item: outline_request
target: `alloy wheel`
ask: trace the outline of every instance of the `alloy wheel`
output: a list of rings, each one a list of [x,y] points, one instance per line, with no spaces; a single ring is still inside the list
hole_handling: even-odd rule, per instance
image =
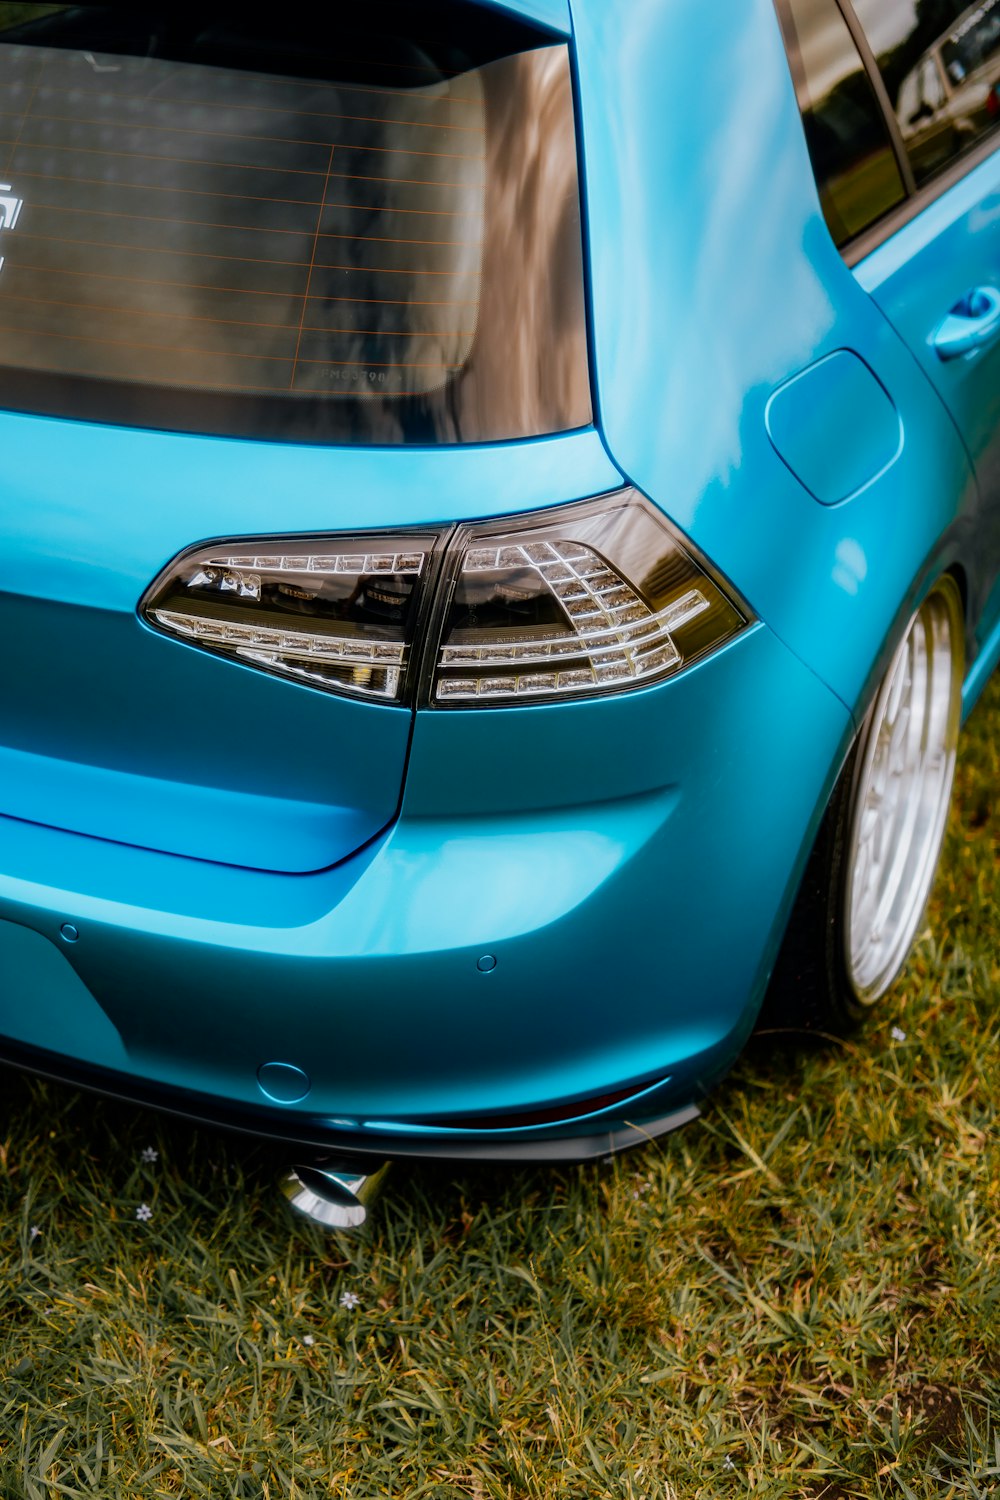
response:
[[[844,934],[846,971],[858,1003],[871,1006],[890,986],[904,964],[915,936],[930,892],[943,839],[953,779],[961,711],[961,690],[964,664],[962,607],[956,583],[945,575],[913,616],[886,674],[869,719],[857,766],[847,857]]]

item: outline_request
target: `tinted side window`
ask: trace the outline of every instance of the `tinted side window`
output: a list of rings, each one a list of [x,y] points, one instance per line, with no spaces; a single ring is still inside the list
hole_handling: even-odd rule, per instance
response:
[[[835,0],[787,0],[787,20],[791,22],[792,42],[800,58],[800,101],[808,146],[826,220],[838,247],[845,244],[905,198],[905,190],[878,101],[848,28]]]
[[[979,0],[970,7],[961,0],[854,0],[856,13],[864,27],[894,107],[917,183],[925,182],[1000,125],[1000,0]]]

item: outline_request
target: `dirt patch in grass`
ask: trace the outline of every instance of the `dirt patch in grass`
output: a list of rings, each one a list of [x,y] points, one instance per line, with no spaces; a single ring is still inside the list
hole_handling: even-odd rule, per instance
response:
[[[967,1412],[969,1400],[975,1398],[976,1391],[968,1391],[963,1394],[953,1390],[932,1385],[919,1385],[907,1391],[906,1400],[914,1414],[920,1418],[920,1430],[918,1436],[918,1450],[927,1454],[934,1448],[955,1452],[964,1447],[967,1433]]]

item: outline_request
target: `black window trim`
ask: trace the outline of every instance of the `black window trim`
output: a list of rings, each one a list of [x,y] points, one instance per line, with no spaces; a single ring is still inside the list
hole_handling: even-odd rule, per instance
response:
[[[834,0],[843,16],[861,59],[880,107],[908,198],[912,198],[918,191],[916,180],[906,149],[895,111],[867,36],[850,0]]]
[[[917,186],[896,116],[866,35],[850,0],[832,0],[845,21],[875,94],[906,193],[904,199],[838,249],[848,267],[854,267],[1000,148],[1000,129],[991,130],[977,146],[957,158],[922,187]],[[800,112],[810,104],[802,58],[788,0],[774,0],[779,23],[790,65]]]

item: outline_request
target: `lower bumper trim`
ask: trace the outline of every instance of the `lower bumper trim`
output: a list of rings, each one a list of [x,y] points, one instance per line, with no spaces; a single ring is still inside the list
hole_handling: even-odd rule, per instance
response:
[[[656,1138],[697,1118],[701,1110],[692,1102],[664,1115],[632,1122],[611,1119],[602,1131],[600,1118],[592,1116],[579,1123],[583,1130],[578,1134],[542,1134],[505,1139],[502,1131],[470,1131],[466,1134],[403,1136],[366,1128],[362,1137],[321,1120],[260,1112],[178,1088],[143,1081],[2,1039],[0,1043],[0,1062],[55,1081],[70,1084],[140,1108],[148,1108],[198,1124],[304,1148],[317,1155],[335,1152],[340,1160],[361,1165],[390,1160],[489,1161],[499,1163],[558,1162],[569,1163],[599,1160]]]

